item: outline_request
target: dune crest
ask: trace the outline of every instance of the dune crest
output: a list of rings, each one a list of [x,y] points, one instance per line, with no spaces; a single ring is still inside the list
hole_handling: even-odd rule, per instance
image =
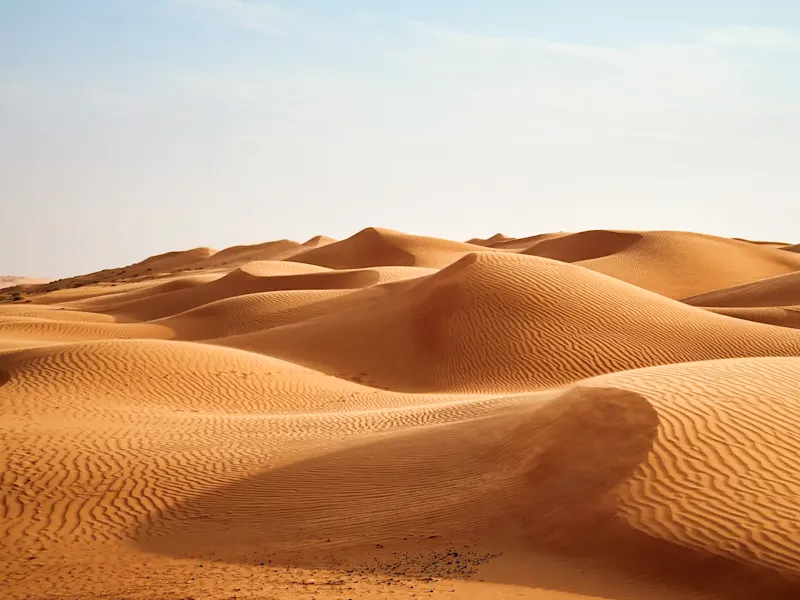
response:
[[[781,245],[683,232],[602,230],[475,238],[466,243],[369,227],[339,241],[319,235],[301,243],[285,239],[215,251],[207,248],[165,253],[127,266],[0,293],[0,594],[5,599],[318,598],[518,598],[532,600],[782,600],[800,597],[800,255]]]
[[[639,393],[651,403],[661,423],[651,453],[621,491],[623,516],[632,524],[654,536],[748,562],[760,562],[773,568],[795,570],[800,566],[800,509],[794,499],[800,491],[800,474],[795,465],[800,446],[800,359],[769,357],[672,365],[606,376],[586,384],[617,387]]]
[[[350,311],[249,334],[220,339],[215,343],[275,356],[348,379],[363,371],[381,387],[408,392],[507,393],[556,387],[599,374],[670,363],[747,356],[800,356],[800,332],[729,319],[680,303],[580,267],[548,259],[512,254],[487,252],[470,254],[435,274],[419,279],[372,304],[370,311]]]
[[[772,325],[783,327],[800,328],[800,305],[776,307],[743,307],[724,308],[712,307],[706,309],[711,312],[736,318]]]
[[[686,303],[696,306],[704,306],[726,308],[741,308],[787,306],[800,304],[800,271],[763,279],[733,287],[726,288],[682,300]]]
[[[484,250],[481,246],[430,237],[411,235],[392,230],[379,228],[367,228],[346,239],[299,253],[291,257],[291,261],[318,265],[336,269],[349,269],[382,266],[409,266],[439,268],[456,261],[467,252]]]
[[[556,237],[541,239],[521,253],[523,254],[558,260],[570,263],[600,258],[622,252],[641,241],[643,236],[639,233],[598,230],[596,231],[588,231]]]
[[[234,268],[253,261],[280,260],[294,253],[301,247],[300,243],[285,239],[266,242],[260,244],[235,246],[219,251],[212,255],[190,264],[185,268],[197,270],[202,269]]]
[[[675,299],[681,299],[774,276],[788,274],[800,270],[800,260],[778,248],[738,240],[688,232],[667,231],[630,232],[601,230],[589,231],[543,239],[527,249],[523,253],[571,262]]]

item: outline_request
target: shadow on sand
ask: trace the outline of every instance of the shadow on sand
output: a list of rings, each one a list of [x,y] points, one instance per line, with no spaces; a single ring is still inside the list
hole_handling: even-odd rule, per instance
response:
[[[139,546],[149,552],[177,557],[255,565],[265,564],[375,574],[398,578],[467,577],[502,551],[529,556],[530,568],[506,570],[484,567],[479,576],[485,580],[619,599],[636,598],[602,583],[602,578],[572,577],[544,564],[555,557],[631,579],[681,584],[713,593],[714,598],[800,598],[800,586],[778,573],[734,562],[652,538],[628,526],[615,516],[613,490],[648,457],[659,422],[652,405],[635,393],[614,389],[578,388],[541,409],[523,408],[517,413],[367,438],[325,455],[266,472],[215,489],[141,526],[136,533]]]

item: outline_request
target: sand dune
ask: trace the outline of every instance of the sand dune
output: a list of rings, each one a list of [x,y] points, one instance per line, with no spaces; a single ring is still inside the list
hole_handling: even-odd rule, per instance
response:
[[[261,331],[310,319],[364,305],[390,292],[382,288],[368,288],[359,293],[349,289],[290,290],[245,294],[209,303],[173,316],[152,322],[169,327],[181,340],[210,340]]]
[[[583,268],[542,258],[500,253],[476,253],[373,304],[369,311],[349,311],[286,326],[218,340],[219,344],[267,354],[349,379],[363,372],[377,385],[398,391],[468,393],[505,393],[548,388],[563,385],[598,374],[670,363],[744,356],[800,356],[800,336],[798,332],[729,319],[677,302]]]
[[[103,309],[111,314],[124,318],[145,321],[171,316],[220,300],[253,293],[273,291],[308,290],[358,289],[378,284],[382,282],[415,277],[427,273],[424,269],[401,267],[344,270],[336,271],[313,265],[267,261],[260,261],[246,264],[221,278],[197,286],[143,297]]]
[[[305,242],[301,244],[300,248],[304,249],[308,249],[320,247],[338,241],[334,238],[322,235],[318,235],[311,238]]]
[[[621,253],[642,241],[643,235],[639,233],[598,230],[600,231],[588,231],[560,236],[541,238],[526,249],[523,254],[548,258],[570,263],[600,258]]]
[[[369,228],[339,242],[326,237],[163,254],[132,265],[31,288],[0,306],[0,598],[134,598],[527,598],[535,600],[784,600],[800,597],[800,337],[799,256],[771,244],[678,232],[591,231],[510,238],[500,234],[464,243]]]
[[[188,289],[217,280],[222,277],[223,273],[203,273],[173,277],[152,279],[115,285],[112,289],[106,286],[88,286],[78,295],[71,291],[63,290],[44,295],[48,300],[48,304],[55,304],[71,310],[86,310],[97,311],[110,310],[121,304],[139,299],[150,298],[165,293]]]
[[[776,307],[759,307],[707,308],[711,312],[736,318],[772,325],[784,327],[800,328],[800,305]]]
[[[173,337],[173,331],[162,326],[147,324],[125,324],[84,322],[54,321],[32,317],[0,317],[0,339],[7,340],[23,340],[58,341],[107,339],[126,339],[147,338],[164,339]]]
[[[469,243],[496,249],[512,250],[516,251],[527,250],[537,243],[546,240],[565,236],[570,234],[563,232],[553,232],[533,235],[520,238],[508,237],[499,233],[487,239],[475,238],[466,242]]]
[[[111,323],[115,322],[113,317],[101,313],[85,312],[50,306],[9,304],[0,304],[0,318],[11,317],[29,317],[53,321],[97,322],[98,323]]]
[[[786,327],[800,328],[800,272],[796,272],[755,281],[747,284],[722,289],[685,299],[685,303],[695,306],[702,306],[715,313],[751,321]]]
[[[553,240],[562,237],[576,235],[568,232],[548,232],[517,238],[505,236],[499,233],[487,239],[475,238],[467,242],[495,249],[505,250],[520,251],[531,249],[540,242],[548,240]],[[582,232],[590,235],[604,232]],[[575,240],[579,240],[582,236],[578,236]],[[582,243],[578,241],[578,244]]]
[[[784,306],[800,304],[800,271],[764,279],[733,287],[721,289],[715,291],[685,299],[685,303],[696,306],[727,307],[759,307]]]
[[[407,234],[387,229],[367,228],[345,240],[299,253],[289,258],[294,262],[313,264],[336,269],[349,269],[382,266],[410,266],[436,268],[444,267],[469,252],[483,250],[480,246],[441,239]]]
[[[35,414],[53,409],[98,410],[97,402],[115,406],[119,411],[132,410],[146,406],[158,414],[189,410],[227,414],[307,412],[372,408],[402,404],[416,404],[423,400],[402,399],[359,384],[344,381],[273,358],[231,349],[187,342],[136,339],[84,342],[29,349],[0,356],[0,368],[11,381],[5,394],[12,394],[16,380],[23,386],[34,380],[38,386],[33,394],[18,397],[5,406],[12,418],[19,414]],[[102,368],[102,377],[93,372]]]
[[[467,241],[467,244],[483,246],[489,247],[495,244],[509,241],[513,241],[515,238],[508,237],[503,234],[499,232],[487,238],[473,238]]]
[[[170,272],[180,270],[194,263],[199,260],[203,260],[214,255],[218,252],[211,248],[203,247],[185,251],[171,252],[153,256],[141,262],[130,266],[125,269],[130,275],[147,274],[157,274]]]
[[[408,532],[433,532],[449,540],[469,538],[506,546],[509,539],[524,539],[536,549],[580,556],[601,551],[602,561],[620,568],[642,567],[657,556],[677,560],[672,566],[658,565],[680,580],[696,580],[704,570],[722,597],[777,597],[798,592],[798,582],[785,581],[778,573],[793,572],[800,566],[799,516],[795,499],[800,483],[796,469],[800,416],[793,401],[800,379],[800,360],[765,358],[672,365],[589,380],[550,398],[521,397],[514,407],[490,418],[462,420],[447,427],[405,430],[357,444],[341,444],[338,451],[309,459],[217,489],[175,510],[209,515],[201,524],[170,514],[154,525],[144,543],[149,550],[204,560],[214,551],[235,562],[253,562],[236,546],[247,536],[255,546],[268,549],[318,547],[321,539],[334,548],[358,544],[408,545]],[[660,589],[669,589],[669,582],[661,580]]]
[[[497,242],[491,245],[492,248],[510,250],[521,251],[529,249],[535,244],[545,240],[555,239],[561,237],[566,236],[571,234],[564,232],[554,232],[512,239]]]
[[[234,268],[249,262],[257,261],[280,260],[289,256],[298,251],[302,247],[299,243],[289,240],[277,240],[254,245],[244,245],[231,247],[220,251],[213,255],[188,265],[187,268],[195,270],[200,269]]]
[[[744,241],[753,244],[760,245],[764,245],[779,248],[785,247],[789,245],[785,242],[768,241],[760,240],[753,240],[737,237],[731,238],[735,240]]]
[[[181,270],[190,264],[214,254],[216,250],[209,248],[204,247],[183,251],[178,251],[152,256],[140,262],[129,265],[125,267],[109,269],[69,278],[61,279],[36,286],[32,291],[37,292],[44,292],[62,290],[70,290],[89,285],[135,280],[142,278],[149,278]]]
[[[787,274],[800,270],[800,260],[779,249],[737,240],[686,232],[630,232],[629,231],[589,231],[542,240],[526,250],[525,254],[572,262],[672,298],[680,299],[773,276]]]
[[[611,386],[640,393],[654,407],[661,425],[647,460],[641,463],[620,491],[623,516],[631,525],[653,536],[747,562],[758,562],[776,569],[796,570],[800,565],[800,510],[794,499],[800,490],[800,475],[796,463],[800,440],[800,359],[763,358],[704,362],[617,374],[589,382],[585,385]]]

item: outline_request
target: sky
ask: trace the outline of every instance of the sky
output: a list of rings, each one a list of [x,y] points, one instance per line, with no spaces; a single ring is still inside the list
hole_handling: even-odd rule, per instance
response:
[[[454,239],[604,228],[678,230],[800,243],[800,2],[791,0],[305,0],[0,0],[0,274],[55,278],[130,264],[153,254],[201,246],[219,248],[283,238],[303,241],[320,233],[342,239],[369,225]]]

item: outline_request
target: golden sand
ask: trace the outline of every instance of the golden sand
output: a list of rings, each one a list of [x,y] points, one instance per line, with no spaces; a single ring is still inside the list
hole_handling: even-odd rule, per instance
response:
[[[370,227],[341,242],[319,236],[302,244],[286,240],[219,250],[203,248],[160,255],[126,267],[0,292],[0,597],[9,599],[462,598],[561,600],[800,599],[800,252],[785,244],[676,232],[594,231],[473,239],[465,243]]]

